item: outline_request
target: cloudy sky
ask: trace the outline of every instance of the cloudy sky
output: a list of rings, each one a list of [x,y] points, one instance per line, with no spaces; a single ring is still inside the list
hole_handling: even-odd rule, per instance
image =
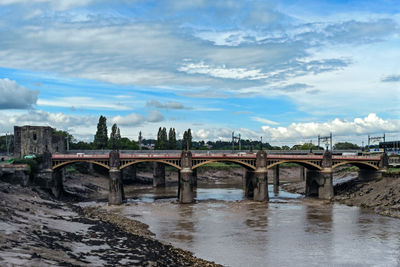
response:
[[[92,140],[99,115],[105,115],[110,125],[115,122],[120,126],[122,135],[136,140],[140,129],[145,138],[154,138],[159,126],[176,127],[179,136],[186,128],[192,128],[196,140],[229,139],[233,130],[246,139],[263,139],[277,145],[301,143],[332,132],[336,141],[348,141],[360,143],[366,140],[368,134],[380,136],[385,132],[389,139],[400,139],[400,2],[396,0],[329,0],[235,1],[193,0],[189,1],[93,0],[0,0],[0,134],[13,130],[13,125],[47,125],[69,131],[78,139]]]

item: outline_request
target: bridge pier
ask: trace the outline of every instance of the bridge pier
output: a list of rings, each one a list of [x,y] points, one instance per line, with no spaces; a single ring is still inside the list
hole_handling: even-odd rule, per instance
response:
[[[188,168],[183,168],[185,169],[180,170],[179,185],[180,188],[179,193],[179,202],[183,204],[192,203],[194,200],[193,176],[193,172],[192,169]]]
[[[305,174],[306,170],[304,166],[300,166],[300,181],[305,181]]]
[[[197,188],[197,168],[192,170],[193,171],[192,175],[192,179],[194,188]]]
[[[123,187],[120,166],[120,158],[119,151],[114,150],[110,152],[109,157],[110,170],[109,171],[109,189],[108,204],[111,205],[120,205],[123,201],[125,197]]]
[[[122,203],[123,199],[123,187],[121,179],[121,171],[117,168],[111,168],[109,171],[109,189],[108,204],[111,205],[118,205]]]
[[[306,196],[316,196],[321,199],[332,199],[334,195],[333,186],[332,160],[332,155],[330,151],[326,150],[323,155],[323,158],[321,164],[322,170],[308,170],[306,176]]]
[[[255,172],[250,170],[245,169],[245,171],[243,177],[244,196],[247,198],[253,198],[254,194],[254,182]]]
[[[321,170],[323,171],[315,170],[308,170],[306,176],[306,191],[305,189],[306,196],[315,196],[321,199],[330,199],[334,196],[333,187],[332,171],[330,170]]]
[[[280,179],[279,174],[279,165],[276,165],[273,172],[274,174],[273,178],[274,194],[278,194],[279,192],[279,186],[280,184],[279,177]]]
[[[165,165],[161,163],[155,162],[153,164],[153,187],[158,187],[165,186]]]
[[[255,176],[255,183],[253,200],[256,201],[262,202],[267,201],[269,200],[268,189],[267,170],[266,168],[260,169],[262,168],[258,169],[254,172]]]
[[[63,190],[63,180],[65,175],[65,171],[62,167],[53,171],[52,166],[52,155],[49,151],[45,151],[42,156],[42,162],[40,168],[41,169],[34,179],[34,183],[39,186],[46,189],[50,190],[55,198],[60,198],[62,194]]]
[[[267,168],[266,169],[267,159],[267,155],[265,151],[261,150],[257,152],[256,157],[256,169],[254,173],[254,193],[253,200],[256,201],[262,202],[267,201],[269,200],[268,189]]]
[[[181,164],[182,168],[179,173],[179,180],[178,197],[179,203],[185,204],[194,202],[194,190],[193,181],[192,158],[192,153],[189,151],[183,151],[181,157]]]

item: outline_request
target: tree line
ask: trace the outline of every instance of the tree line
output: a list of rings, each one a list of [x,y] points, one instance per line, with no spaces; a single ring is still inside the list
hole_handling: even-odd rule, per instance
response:
[[[98,122],[96,131],[93,142],[77,141],[72,135],[65,131],[54,131],[55,134],[62,135],[68,140],[69,149],[74,150],[118,149],[125,150],[140,150],[139,143],[142,145],[141,149],[170,150],[192,149],[197,150],[232,150],[232,141],[193,141],[191,129],[184,131],[182,139],[177,139],[175,128],[170,128],[167,134],[167,128],[161,126],[158,130],[157,139],[142,139],[141,131],[139,134],[139,140],[135,141],[126,137],[122,137],[118,126],[115,122],[111,128],[111,132],[108,136],[107,121],[106,117],[101,115]],[[280,147],[271,145],[267,142],[265,142],[241,139],[241,150],[257,150],[261,148],[269,150],[319,150],[324,148],[308,143],[298,145],[294,145],[290,147],[285,145]],[[358,145],[348,142],[339,142],[334,145],[334,150],[361,149]],[[3,153],[7,151],[6,144],[6,136],[0,136],[0,152]],[[233,147],[235,150],[239,150],[239,144],[236,142]],[[13,143],[11,143],[10,152],[13,152]],[[13,136],[9,136],[11,139]]]

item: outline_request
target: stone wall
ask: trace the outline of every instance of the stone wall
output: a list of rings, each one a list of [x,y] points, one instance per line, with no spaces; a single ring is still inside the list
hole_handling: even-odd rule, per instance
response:
[[[47,149],[51,154],[60,153],[65,153],[65,137],[54,134],[53,128],[46,126],[14,126],[14,157],[24,157],[25,155],[34,154],[38,155],[43,154]]]

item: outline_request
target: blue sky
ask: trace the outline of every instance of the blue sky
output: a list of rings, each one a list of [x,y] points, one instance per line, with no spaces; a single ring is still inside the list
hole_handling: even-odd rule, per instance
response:
[[[179,136],[187,127],[192,129],[196,140],[229,139],[233,130],[244,138],[257,139],[261,136],[276,145],[301,143],[332,132],[336,140],[361,143],[369,135],[381,135],[385,131],[390,139],[400,139],[400,2],[395,0],[367,1],[211,1],[203,0],[183,1],[97,0],[0,0],[0,94],[0,134],[12,130],[13,125],[47,125],[69,131],[78,139],[92,140],[99,115],[107,116],[109,124],[118,123],[123,135],[136,140],[140,130],[148,138],[154,138],[159,126],[176,127]]]

